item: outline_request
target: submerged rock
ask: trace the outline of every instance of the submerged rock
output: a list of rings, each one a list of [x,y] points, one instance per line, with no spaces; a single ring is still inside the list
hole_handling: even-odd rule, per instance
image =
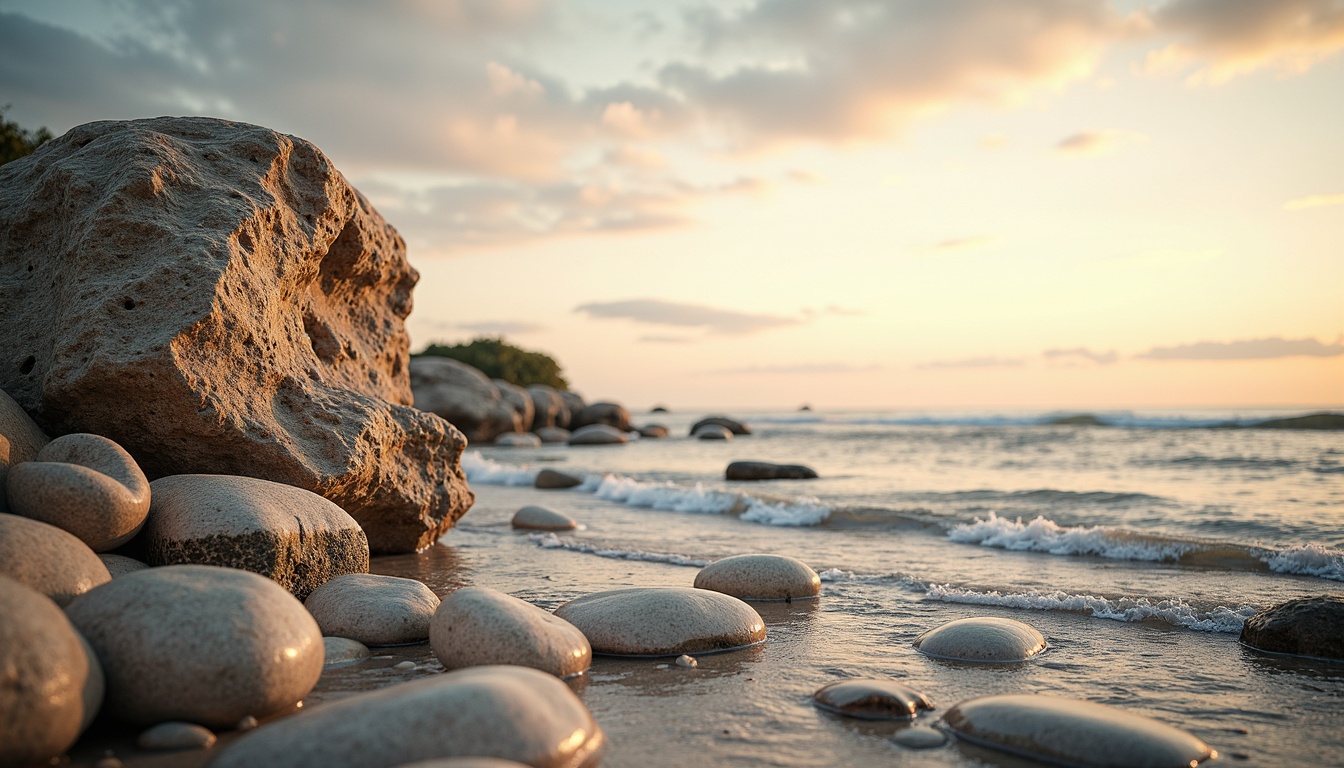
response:
[[[689,434],[694,435],[698,430],[707,425],[715,425],[724,427],[730,431],[735,435],[751,435],[751,430],[747,425],[739,421],[723,416],[710,416],[697,421],[690,429]]]
[[[943,721],[954,734],[973,743],[1038,760],[1059,764],[1103,768],[1187,768],[1216,756],[1216,752],[1195,736],[1154,719],[1117,708],[1082,700],[1040,695],[1011,694],[987,696],[959,703],[944,714]]]
[[[323,636],[324,654],[324,668],[339,667],[357,663],[369,658],[371,654],[370,649],[361,642],[348,638]]]
[[[914,719],[921,709],[930,710],[935,708],[928,697],[916,690],[896,681],[882,680],[854,679],[831,683],[813,693],[813,702],[819,708],[842,715],[861,719],[882,720]]]
[[[594,445],[623,444],[629,442],[626,434],[615,428],[601,424],[591,424],[573,431],[570,436],[568,444],[572,446],[583,445]]]
[[[784,465],[765,462],[747,461],[731,462],[725,470],[726,479],[748,481],[782,479],[814,479],[818,477],[817,473],[810,468],[802,465]]]
[[[914,648],[927,655],[942,659],[976,662],[1018,662],[1029,660],[1048,648],[1044,637],[1033,627],[1015,620],[997,617],[975,617],[952,621],[922,634],[913,642]]]
[[[439,597],[422,582],[412,579],[372,574],[347,574],[332,579],[314,590],[304,603],[325,635],[352,639],[369,646],[396,645],[420,642],[429,637],[430,622],[440,603]]]
[[[313,688],[322,671],[324,651],[320,629],[301,603],[273,581],[246,571],[210,566],[182,565],[146,569],[123,576],[74,599],[65,609],[71,621],[93,647],[107,677],[106,710],[131,723],[146,725],[180,719],[216,728],[231,727],[246,715],[263,717],[293,706]]]
[[[708,590],[668,588],[627,588],[596,593],[575,599],[557,608],[555,614],[576,626],[588,639],[595,653],[628,656],[672,656],[730,650],[762,642],[766,639],[765,625],[758,613],[747,604],[733,597]]]
[[[709,564],[697,573],[694,582],[696,588],[716,591],[746,600],[787,600],[813,598],[819,594],[821,581],[817,573],[802,561],[790,557],[767,554],[748,554],[728,557]]]
[[[493,757],[541,768],[591,768],[599,763],[606,740],[603,733],[581,701],[560,679],[537,670],[514,666],[488,666],[463,669],[344,698],[261,727],[239,738],[220,753],[210,768],[374,768],[449,757]]]
[[[67,751],[98,711],[104,695],[104,677],[96,658],[61,609],[49,598],[16,581],[0,576],[0,734],[0,765],[17,766],[46,763]]]
[[[157,724],[142,732],[137,738],[136,745],[142,749],[158,751],[197,750],[211,748],[216,743],[217,737],[211,730],[192,723],[177,721],[169,721]]]
[[[693,436],[701,440],[709,440],[728,441],[733,438],[733,432],[726,427],[715,424],[709,424],[700,427],[693,432]]]
[[[581,674],[590,667],[592,650],[584,634],[568,622],[527,602],[498,591],[481,587],[465,587],[447,596],[434,615],[430,631],[430,643],[435,655],[446,669],[503,664],[508,664],[534,668],[562,678]]]
[[[1290,600],[1260,611],[1245,622],[1239,642],[1259,650],[1327,659],[1344,660],[1344,597],[1335,594]]]
[[[891,741],[901,746],[912,749],[928,749],[940,747],[947,743],[948,737],[935,728],[926,726],[913,726],[899,730],[891,737]]]
[[[534,482],[534,486],[539,489],[566,489],[581,485],[583,481],[581,478],[551,469],[543,469],[538,474]]]
[[[111,580],[111,575],[97,554],[77,537],[53,525],[16,515],[0,514],[0,575],[7,576],[52,599],[59,605],[64,606],[77,596]]]
[[[416,551],[436,541],[473,502],[458,460],[466,440],[443,420],[411,407],[406,322],[417,274],[409,265],[402,239],[312,143],[264,128],[215,118],[164,118],[84,124],[0,169],[0,356],[0,386],[51,433],[89,432],[110,438],[126,449],[150,478],[189,473],[244,474],[300,487],[328,497],[362,524],[375,551]]]
[[[460,429],[472,443],[489,443],[502,433],[522,431],[521,417],[486,375],[470,365],[451,358],[428,355],[412,358],[409,365],[410,383],[416,408],[436,414]]]
[[[530,505],[518,510],[511,520],[511,526],[515,528],[553,531],[564,530],[572,530],[578,527],[577,522],[568,516],[545,507]]]

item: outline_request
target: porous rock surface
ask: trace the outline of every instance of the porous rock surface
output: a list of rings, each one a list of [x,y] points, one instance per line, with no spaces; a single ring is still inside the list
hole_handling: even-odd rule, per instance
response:
[[[1045,638],[1036,629],[1022,622],[1002,617],[973,617],[951,621],[919,635],[912,644],[917,650],[932,657],[951,660],[975,662],[1019,662],[1029,660],[1047,649]]]
[[[6,490],[7,477],[10,467],[19,463],[32,460],[49,439],[18,403],[0,389],[0,513],[7,513]]]
[[[410,363],[410,383],[416,408],[436,414],[451,423],[463,432],[471,442],[488,443],[504,432],[522,432],[522,418],[510,403],[504,399],[496,385],[478,369],[456,360],[444,357],[428,355],[413,358]]]
[[[814,479],[818,477],[816,471],[803,465],[785,464],[751,461],[737,461],[729,464],[725,471],[726,479],[748,481],[780,479]]]
[[[746,554],[720,559],[702,568],[695,577],[694,584],[696,588],[716,591],[746,600],[786,600],[814,598],[820,593],[820,577],[810,566],[794,558],[770,554]]]
[[[570,623],[540,608],[505,593],[482,587],[466,587],[448,595],[435,613],[430,629],[430,641],[433,652],[446,669],[499,664],[509,664],[534,668],[563,678],[580,674],[591,666],[592,649],[584,634]]]
[[[0,576],[0,735],[0,766],[40,765],[66,752],[98,711],[104,692],[102,671],[92,653],[60,608],[50,599],[16,581]]]
[[[180,564],[214,565],[250,571],[271,578],[301,600],[327,581],[342,574],[368,572],[369,548],[365,533],[354,520],[332,501],[300,488],[248,477],[220,475],[174,475],[153,481],[150,514],[141,538],[147,563],[154,566]]]
[[[628,656],[672,656],[730,650],[765,641],[766,635],[763,620],[753,608],[737,598],[708,590],[668,587],[615,589],[580,597],[557,608],[554,613],[580,629],[588,639],[595,653]]]
[[[111,575],[97,554],[75,536],[53,525],[15,515],[0,514],[0,575],[9,577],[50,598],[63,607],[77,596],[111,580]]]
[[[247,571],[210,566],[180,565],[146,569],[123,576],[73,600],[65,609],[69,618],[94,649],[107,678],[106,710],[131,723],[147,725],[179,719],[213,728],[232,727],[247,715],[261,718],[291,707],[311,691],[323,669],[324,648],[320,629],[301,603],[275,582]]]
[[[532,429],[535,415],[535,407],[531,396],[527,389],[503,379],[492,379],[491,381],[497,388],[501,396],[515,411],[519,417],[521,430],[527,431]]]
[[[973,743],[1054,764],[1116,768],[1187,768],[1217,755],[1208,745],[1193,735],[1154,719],[1118,708],[1083,700],[1033,694],[1002,694],[977,698],[959,703],[946,712],[942,722],[956,735]]]
[[[409,341],[404,324],[417,274],[407,263],[404,242],[313,144],[261,127],[211,118],[158,118],[84,124],[0,169],[0,330],[0,385],[49,433],[87,432],[106,436],[130,451],[149,478],[188,473],[244,474],[293,485],[327,496],[361,522],[375,551],[414,551],[428,546],[466,512],[474,499],[458,464],[465,438],[441,419],[413,408],[407,366]]]
[[[541,671],[517,666],[487,666],[463,669],[344,698],[258,728],[233,742],[211,764],[211,768],[384,768],[433,759],[457,757],[493,757],[539,768],[590,768],[599,764],[606,738],[584,705],[562,681]]]
[[[934,705],[925,694],[902,683],[890,680],[850,679],[829,684],[813,693],[814,704],[819,708],[849,717],[878,720],[895,719],[914,719],[921,709],[933,709]]]
[[[141,530],[150,507],[150,483],[129,453],[109,439],[94,434],[72,433],[56,438],[43,447],[32,460],[13,467],[8,478],[7,493],[13,513],[50,523],[75,535],[96,552],[110,551],[127,542]]]
[[[1240,638],[1241,643],[1261,650],[1320,658],[1344,660],[1344,596],[1324,595],[1290,600],[1260,611],[1245,622]]]
[[[308,596],[305,605],[317,621],[324,635],[353,639],[367,646],[397,645],[424,641],[429,636],[431,620],[440,604],[438,596],[424,584],[416,580],[376,574],[349,574],[334,578],[319,587]]]

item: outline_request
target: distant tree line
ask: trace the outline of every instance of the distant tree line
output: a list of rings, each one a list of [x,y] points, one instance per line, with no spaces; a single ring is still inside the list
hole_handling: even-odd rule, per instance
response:
[[[562,373],[560,366],[554,359],[543,353],[527,351],[507,343],[500,337],[479,337],[466,344],[446,345],[432,343],[417,354],[451,358],[475,367],[493,379],[502,379],[519,386],[546,385],[561,390],[568,389],[568,384]]]
[[[41,145],[54,137],[46,127],[41,127],[34,131],[25,130],[15,122],[5,119],[4,114],[9,105],[0,108],[0,166],[32,153]]]

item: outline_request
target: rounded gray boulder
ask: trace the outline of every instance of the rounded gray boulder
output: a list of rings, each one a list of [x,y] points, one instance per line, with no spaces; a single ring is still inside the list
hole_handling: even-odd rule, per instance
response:
[[[739,421],[723,416],[710,416],[704,418],[692,425],[690,429],[690,434],[693,435],[703,427],[709,425],[714,425],[721,426],[729,430],[733,435],[751,435],[751,430],[747,425]]]
[[[111,580],[111,575],[97,554],[77,537],[53,525],[16,515],[0,514],[0,575],[7,576],[49,597],[62,607],[77,596]]]
[[[332,579],[312,592],[305,603],[325,635],[352,639],[369,646],[397,645],[421,642],[429,637],[430,622],[440,604],[439,597],[422,582],[412,579],[372,574],[346,574]]]
[[[590,424],[572,431],[568,442],[570,446],[621,444],[627,443],[629,439],[625,433],[613,427],[603,424]]]
[[[696,588],[716,591],[746,600],[786,600],[814,598],[819,594],[821,583],[818,574],[806,564],[794,558],[769,554],[745,554],[721,559],[706,566],[697,573],[694,582]]]
[[[430,630],[430,642],[435,655],[446,669],[497,664],[509,664],[534,668],[564,678],[582,674],[591,664],[592,649],[584,634],[570,623],[532,604],[498,591],[481,587],[467,587],[456,591],[446,597],[435,613]]]
[[[1040,632],[1027,624],[1011,619],[996,617],[975,617],[952,621],[921,634],[913,643],[915,648],[926,655],[942,659],[975,662],[1019,662],[1028,660],[1045,651],[1048,645]]]
[[[1245,622],[1239,641],[1255,649],[1272,652],[1328,659],[1344,660],[1344,596],[1326,595],[1290,600],[1260,611]]]
[[[8,512],[6,497],[7,474],[10,468],[20,463],[33,460],[42,447],[50,440],[23,408],[6,393],[0,389],[0,513]]]
[[[577,529],[578,523],[567,515],[548,508],[534,505],[529,505],[519,509],[511,519],[511,527],[521,529],[556,531]]]
[[[730,441],[733,437],[733,432],[723,426],[716,424],[707,424],[696,429],[692,434],[695,437],[700,440]]]
[[[554,613],[577,627],[588,639],[595,653],[625,656],[673,656],[731,650],[762,642],[767,638],[763,620],[753,608],[737,598],[708,590],[664,587],[660,588],[630,588],[605,591],[575,599],[557,608]]]

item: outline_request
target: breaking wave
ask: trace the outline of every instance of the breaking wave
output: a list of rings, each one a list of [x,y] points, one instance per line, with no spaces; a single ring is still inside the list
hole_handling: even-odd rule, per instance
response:
[[[1146,598],[1107,598],[1088,595],[1076,595],[1063,592],[1046,593],[1034,592],[1017,593],[983,592],[944,585],[933,585],[927,592],[927,599],[953,603],[1001,606],[1020,609],[1084,613],[1095,617],[1125,622],[1159,621],[1174,626],[1198,631],[1231,633],[1240,631],[1245,621],[1256,613],[1258,607],[1244,604],[1234,608],[1219,606],[1207,611],[1202,611],[1179,599],[1150,600]]]

